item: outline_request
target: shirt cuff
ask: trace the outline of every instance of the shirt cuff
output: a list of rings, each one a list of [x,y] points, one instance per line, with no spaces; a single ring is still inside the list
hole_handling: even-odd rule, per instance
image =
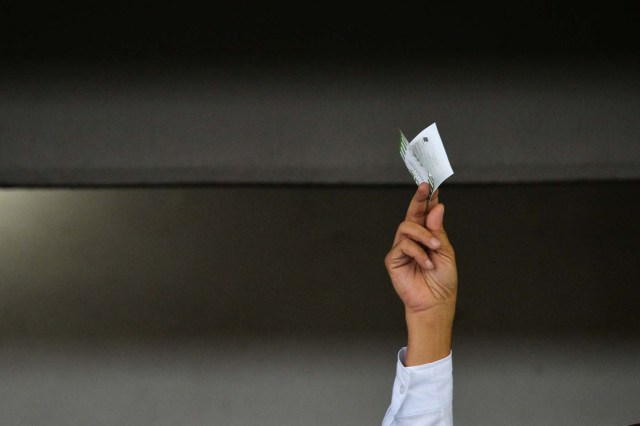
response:
[[[393,387],[392,404],[397,417],[411,416],[432,411],[446,410],[452,406],[453,387],[452,368],[452,351],[444,358],[434,362],[421,365],[408,367],[404,366],[407,348],[403,347],[399,352],[396,370],[396,376]]]

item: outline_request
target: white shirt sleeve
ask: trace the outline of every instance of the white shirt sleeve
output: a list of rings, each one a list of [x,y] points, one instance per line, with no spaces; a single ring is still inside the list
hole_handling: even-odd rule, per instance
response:
[[[448,356],[435,362],[417,366],[405,367],[406,346],[399,350],[391,401],[381,426],[453,426],[452,404],[453,388],[452,365],[452,352]]]

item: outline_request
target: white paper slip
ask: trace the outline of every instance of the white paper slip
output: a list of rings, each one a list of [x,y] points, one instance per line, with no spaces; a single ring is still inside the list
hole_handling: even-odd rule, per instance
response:
[[[436,189],[449,177],[454,173],[450,164],[435,123],[422,130],[410,143],[400,130],[400,141],[399,148],[401,156],[404,161],[406,166],[413,177],[417,185],[423,182],[428,182],[430,186],[430,191],[429,198],[431,199]]]

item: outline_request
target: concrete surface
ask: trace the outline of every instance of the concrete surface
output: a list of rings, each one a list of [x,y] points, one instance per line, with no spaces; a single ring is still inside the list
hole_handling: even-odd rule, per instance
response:
[[[379,425],[389,400],[396,355],[405,338],[401,306],[386,277],[382,260],[415,186],[254,186],[6,189],[0,192],[0,409],[2,425],[324,425]],[[640,421],[640,329],[637,314],[640,289],[638,181],[515,185],[444,185],[440,196],[447,207],[445,223],[456,248],[460,271],[460,290],[454,334],[455,419],[457,425],[628,425]]]

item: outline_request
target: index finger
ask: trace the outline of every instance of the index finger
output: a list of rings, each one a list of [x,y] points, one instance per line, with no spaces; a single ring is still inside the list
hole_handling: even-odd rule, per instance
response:
[[[429,184],[423,181],[418,187],[409,205],[405,219],[407,221],[419,224],[423,226],[425,225],[426,217],[431,207],[437,203],[437,189],[432,200],[429,204]]]

